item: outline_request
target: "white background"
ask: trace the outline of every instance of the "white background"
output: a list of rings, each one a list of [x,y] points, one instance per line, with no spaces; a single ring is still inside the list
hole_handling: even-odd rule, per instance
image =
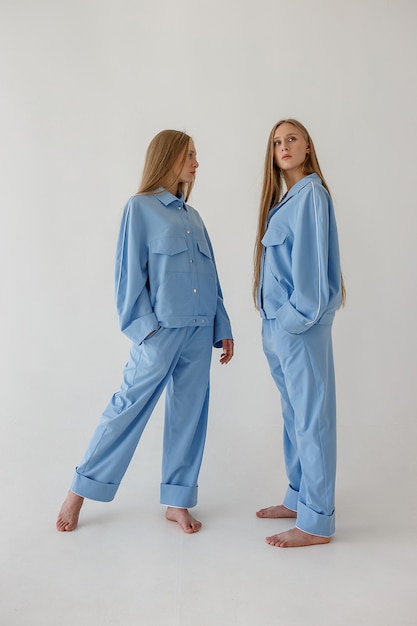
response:
[[[415,607],[416,503],[416,231],[415,167],[417,139],[416,120],[417,6],[413,0],[298,0],[213,0],[209,2],[122,0],[0,0],[0,146],[1,396],[0,451],[4,508],[1,555],[9,583],[3,609],[5,624],[75,624],[90,610],[91,624],[191,624],[196,617],[201,624],[279,623],[271,615],[276,590],[274,575],[263,580],[259,596],[246,595],[257,586],[255,573],[265,558],[275,570],[283,552],[263,545],[266,526],[244,526],[257,508],[279,502],[286,487],[282,461],[280,404],[261,349],[260,320],[251,302],[252,258],[265,149],[270,128],[282,117],[296,117],[308,127],[334,198],[348,299],[346,308],[337,314],[334,330],[339,419],[338,534],[330,546],[299,551],[280,573],[281,597],[277,600],[287,624],[411,624]],[[190,203],[199,210],[211,235],[224,295],[235,334],[236,356],[226,368],[217,364],[219,350],[214,352],[210,427],[200,483],[200,507],[220,533],[230,524],[222,542],[242,534],[222,570],[228,580],[239,580],[239,591],[226,596],[217,569],[204,568],[213,596],[201,614],[195,591],[185,589],[182,536],[168,578],[177,580],[176,595],[166,604],[153,601],[167,581],[154,584],[147,594],[150,618],[137,622],[136,604],[101,596],[101,611],[90,580],[83,604],[74,604],[69,588],[79,600],[84,587],[78,571],[81,554],[100,531],[100,520],[111,518],[110,544],[122,535],[116,523],[141,511],[144,535],[151,533],[145,511],[159,530],[154,542],[168,541],[158,506],[162,405],[154,414],[114,505],[84,507],[92,522],[64,538],[53,530],[53,522],[71,476],[104,406],[119,385],[130,345],[119,331],[113,297],[113,267],[116,238],[123,205],[139,184],[146,147],[153,136],[165,127],[184,130],[195,139],[200,167]],[[304,622],[302,599],[313,588],[296,573],[314,563],[313,580],[320,570],[318,556],[338,549],[352,588],[342,600],[332,588],[335,608],[345,601],[351,612],[337,617],[325,610]],[[89,555],[92,582],[106,570],[105,547],[96,547],[104,568]],[[201,534],[209,552],[222,543],[209,526]],[[69,578],[65,593],[54,576],[64,565]],[[365,581],[382,579],[371,591],[354,576],[359,569]],[[377,558],[389,544],[393,551],[383,567]],[[163,552],[156,559],[156,572],[168,571]],[[119,580],[130,568],[122,558],[117,568]],[[118,619],[120,606],[130,607],[133,615]],[[54,605],[43,603],[50,591],[55,597]],[[191,550],[187,572],[197,562]],[[67,550],[79,555],[70,565]],[[257,541],[254,553],[244,544]]]

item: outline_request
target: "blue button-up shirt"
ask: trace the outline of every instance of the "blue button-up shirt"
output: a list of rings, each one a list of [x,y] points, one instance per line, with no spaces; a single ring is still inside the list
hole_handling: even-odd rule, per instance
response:
[[[316,323],[330,323],[341,301],[341,281],[338,238],[333,206],[329,195],[316,174],[310,174],[294,185],[277,205],[271,209],[268,219],[267,228],[262,241],[264,247],[258,296],[258,302],[262,318],[276,318],[284,330],[297,334],[303,333]]]
[[[222,294],[217,274],[211,243],[202,219],[196,210],[185,203],[183,197],[178,198],[164,189],[155,194],[138,194],[130,198],[124,210],[117,244],[115,278],[116,305],[121,329],[133,342],[140,343],[147,335],[160,326],[171,328],[190,326],[213,326],[213,345],[221,348],[221,339],[232,338],[230,322],[224,306]]]

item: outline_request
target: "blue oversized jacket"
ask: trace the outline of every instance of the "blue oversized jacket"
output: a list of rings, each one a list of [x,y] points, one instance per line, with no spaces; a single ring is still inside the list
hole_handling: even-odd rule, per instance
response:
[[[258,296],[258,303],[262,318],[276,318],[283,329],[290,333],[301,334],[317,323],[331,323],[335,313],[341,302],[341,283],[338,238],[333,206],[330,196],[322,184],[318,175],[310,174],[294,185],[283,198],[278,205],[272,208],[268,217],[267,227],[262,243],[264,247]]]
[[[208,234],[198,212],[179,198],[162,189],[157,194],[135,194],[128,201],[124,210],[117,244],[115,276],[115,287],[116,305],[121,329],[134,343],[140,343],[147,335],[160,326],[171,328],[190,326],[213,326],[213,345],[221,348],[221,339],[232,338],[230,322],[224,306],[212,249]]]

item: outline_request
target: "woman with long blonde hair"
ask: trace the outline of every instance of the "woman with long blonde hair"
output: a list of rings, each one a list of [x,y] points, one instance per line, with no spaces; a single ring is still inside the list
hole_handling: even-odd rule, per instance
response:
[[[282,504],[265,508],[257,512],[258,518],[294,518],[295,528],[266,538],[268,544],[279,547],[294,547],[328,543],[335,530],[336,416],[335,386],[331,331],[335,312],[344,301],[344,288],[341,274],[337,230],[332,200],[318,162],[313,142],[306,128],[298,120],[286,119],[275,124],[268,139],[254,259],[254,298],[261,315],[263,348],[275,383],[280,391],[284,428],[284,458],[289,485]]]
[[[224,305],[209,237],[199,213],[187,203],[199,165],[193,140],[187,133],[166,129],[154,137],[147,150],[142,180],[138,192],[128,200],[123,215],[117,244],[115,281],[116,303],[121,329],[132,343],[129,361],[126,365],[120,390],[114,394],[103,414],[80,464],[76,469],[70,490],[58,516],[57,530],[70,532],[76,528],[84,497],[100,501],[113,500],[149,418],[162,392],[166,387],[165,421],[160,502],[167,507],[166,518],[177,523],[188,534],[198,532],[202,524],[187,511],[197,503],[198,477],[205,443],[209,395],[209,375],[212,347],[222,348],[220,363],[227,364],[233,356],[233,342],[230,323]]]

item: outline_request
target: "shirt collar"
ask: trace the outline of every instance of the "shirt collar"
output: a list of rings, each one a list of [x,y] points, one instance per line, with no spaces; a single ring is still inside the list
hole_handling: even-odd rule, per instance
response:
[[[278,208],[288,200],[299,192],[299,191],[310,183],[313,182],[320,184],[323,184],[320,178],[315,172],[304,177],[294,185],[290,189],[284,196],[280,201],[274,208]]]
[[[160,201],[160,202],[166,206],[170,206],[170,205],[175,203],[176,209],[180,204],[185,210],[187,207],[184,199],[184,195],[181,193],[179,197],[176,196],[171,193],[163,188],[157,189],[156,196]]]
[[[313,173],[306,176],[299,181],[294,185],[290,189],[281,199],[279,203],[273,206],[270,210],[268,215],[267,224],[269,224],[269,222],[275,213],[292,197],[297,194],[300,190],[306,186],[311,182],[322,184],[320,177],[315,173]]]

